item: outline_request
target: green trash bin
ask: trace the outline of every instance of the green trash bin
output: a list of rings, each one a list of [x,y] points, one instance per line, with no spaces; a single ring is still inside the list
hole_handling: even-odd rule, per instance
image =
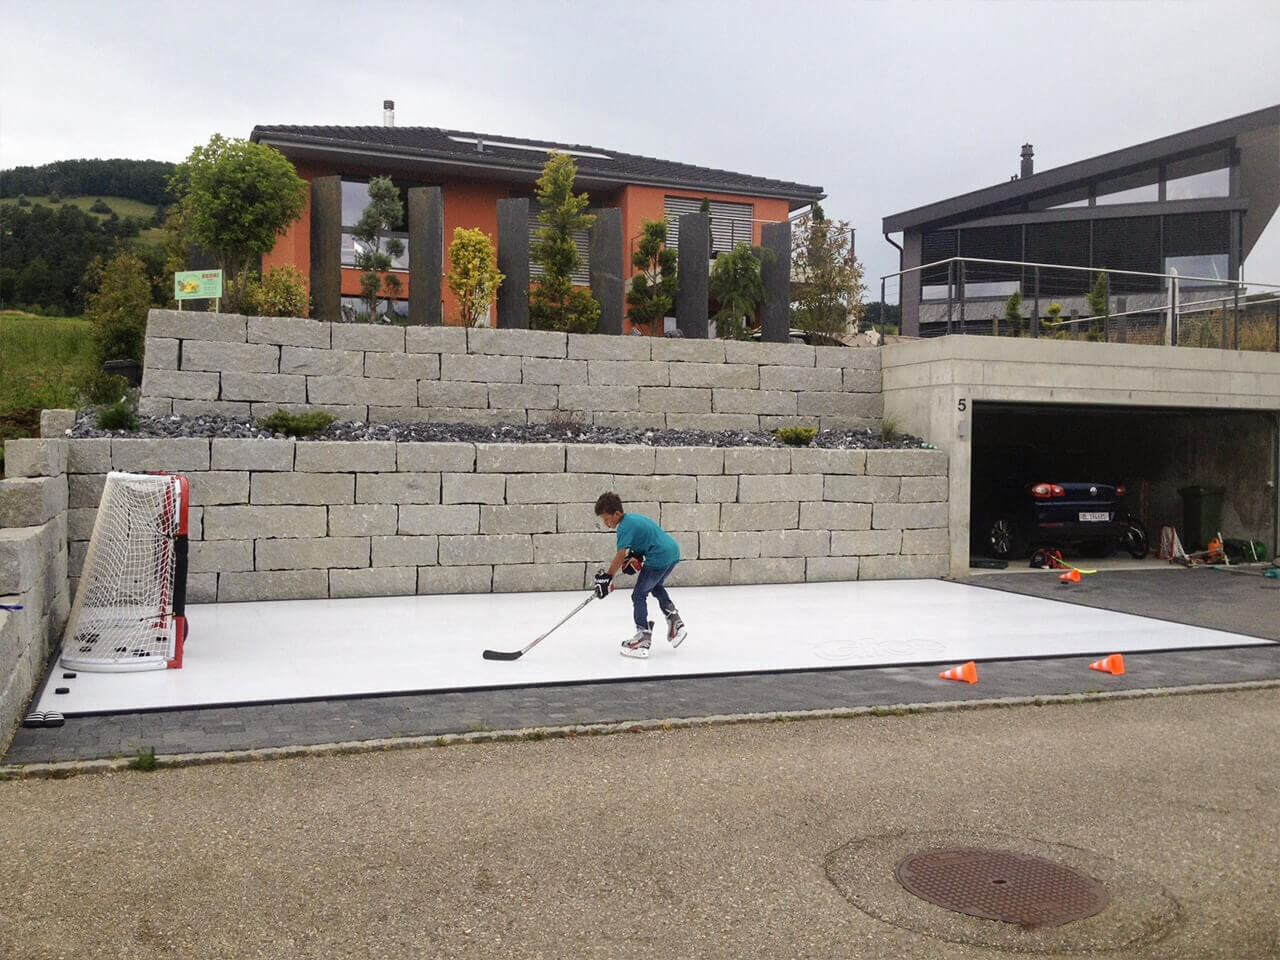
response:
[[[1185,549],[1192,551],[1203,551],[1220,530],[1225,488],[1193,485],[1177,490],[1183,501],[1183,526],[1182,537]]]

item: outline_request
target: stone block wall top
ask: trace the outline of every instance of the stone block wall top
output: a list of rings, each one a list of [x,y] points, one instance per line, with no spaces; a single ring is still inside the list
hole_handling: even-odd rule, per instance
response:
[[[301,318],[247,317],[247,340],[251,343],[264,343],[288,346],[327,349],[331,346],[331,324],[311,319]]]
[[[567,334],[553,331],[481,328],[469,328],[467,332],[466,350],[474,354],[493,354],[548,358],[565,358],[567,354]]]
[[[160,309],[151,309],[148,314],[146,335],[150,337],[165,337],[203,341],[247,342],[247,317],[239,315]]]
[[[460,327],[407,327],[405,331],[407,352],[415,353],[466,354],[468,329]]]
[[[406,328],[395,325],[381,325],[358,323],[350,324],[336,323],[331,325],[331,346],[335,349],[376,351],[385,352],[406,352]]]
[[[68,442],[64,439],[42,439],[29,438],[4,441],[5,458],[4,463],[5,476],[10,478],[21,477],[50,477],[61,476],[67,472]]]
[[[395,471],[397,459],[396,443],[392,441],[300,441],[296,442],[295,465],[296,471],[335,472]]]
[[[41,412],[40,427],[40,437],[45,438],[63,437],[66,431],[74,427],[76,414],[74,410],[60,409],[46,409]]]
[[[646,361],[652,359],[651,346],[653,338],[638,336],[604,336],[592,334],[569,334],[567,342],[567,358],[572,359],[595,360],[619,360]]]

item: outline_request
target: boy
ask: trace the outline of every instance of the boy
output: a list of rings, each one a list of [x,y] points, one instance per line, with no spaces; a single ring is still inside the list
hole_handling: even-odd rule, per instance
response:
[[[643,515],[625,513],[619,495],[608,491],[599,497],[595,505],[595,513],[609,529],[617,531],[617,552],[607,570],[598,572],[595,577],[595,595],[603,600],[612,589],[612,579],[620,570],[638,575],[632,594],[636,634],[621,644],[621,655],[647,659],[650,650],[652,622],[647,620],[647,594],[653,594],[668,621],[668,640],[673,648],[678,647],[686,635],[686,628],[664,586],[665,580],[680,559],[679,544],[656,523]]]

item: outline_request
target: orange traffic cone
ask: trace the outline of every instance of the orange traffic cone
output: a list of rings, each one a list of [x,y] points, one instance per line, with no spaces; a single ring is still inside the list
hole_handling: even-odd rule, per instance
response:
[[[1064,583],[1079,583],[1081,580],[1081,572],[1077,569],[1073,568],[1067,572],[1060,575],[1059,580]]]
[[[1113,654],[1091,664],[1090,669],[1097,670],[1101,672],[1117,675],[1123,675],[1125,671],[1123,656],[1120,654]]]
[[[972,684],[978,682],[976,663],[973,660],[939,674],[940,679],[945,679],[961,681]]]

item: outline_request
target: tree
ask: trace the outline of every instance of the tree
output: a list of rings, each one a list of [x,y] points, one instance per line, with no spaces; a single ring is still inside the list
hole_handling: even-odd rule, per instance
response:
[[[457,227],[454,233],[454,239],[449,248],[451,268],[447,278],[448,286],[458,300],[460,322],[465,326],[488,326],[490,306],[498,289],[505,278],[496,267],[494,251],[489,236],[479,229],[468,229]]]
[[[863,269],[853,252],[849,222],[827,220],[820,204],[815,203],[811,211],[793,222],[792,275],[793,324],[800,329],[836,337],[843,336],[863,315]]]
[[[1109,315],[1109,275],[1104,271],[1098,274],[1094,285],[1090,292],[1086,294],[1086,302],[1092,317],[1101,317]],[[1087,339],[1093,341],[1100,341],[1106,336],[1101,323],[1092,323],[1087,334]]]
[[[1013,336],[1021,337],[1024,327],[1024,321],[1022,315],[1022,296],[1020,291],[1015,290],[1006,301],[1005,316],[1006,322]]]
[[[399,191],[388,176],[371,178],[368,189],[370,201],[352,231],[356,242],[355,265],[361,271],[361,294],[368,308],[368,316],[371,323],[376,317],[377,301],[383,296],[393,300],[399,295],[402,285],[400,278],[391,271],[394,259],[404,254],[404,244],[398,237],[383,235],[398,228],[403,222],[404,210]]]
[[[147,313],[151,303],[151,288],[143,261],[127,250],[115,256],[102,267],[98,289],[88,297],[85,317],[92,322],[94,348],[98,364],[110,360],[134,360],[142,364]],[[98,269],[96,265],[89,268],[92,273]]]
[[[241,309],[247,275],[262,255],[273,248],[278,234],[301,216],[306,204],[307,187],[288,160],[272,147],[214,135],[206,146],[196,147],[175,172],[170,185],[184,211],[181,220],[190,232],[186,239],[210,252],[224,271],[224,305],[235,313]]]
[[[632,256],[632,266],[639,271],[632,279],[631,288],[626,297],[632,324],[646,324],[652,331],[661,329],[662,322],[674,306],[677,289],[677,251],[666,246],[667,226],[665,220],[643,220],[639,244]]]
[[[591,228],[596,218],[584,212],[590,201],[586,193],[574,195],[572,189],[576,174],[576,165],[568,154],[552,151],[537,184],[536,195],[541,208],[537,238],[531,249],[532,259],[542,266],[542,275],[530,293],[530,324],[532,328],[574,332],[596,332],[601,308],[588,290],[573,286],[572,275],[581,261],[572,234]]]
[[[750,339],[752,332],[752,318],[765,296],[762,274],[762,263],[765,258],[773,256],[772,251],[762,248],[754,248],[739,242],[731,252],[721,254],[715,261],[709,280],[710,295],[722,305],[714,317],[720,338],[741,340]]]

